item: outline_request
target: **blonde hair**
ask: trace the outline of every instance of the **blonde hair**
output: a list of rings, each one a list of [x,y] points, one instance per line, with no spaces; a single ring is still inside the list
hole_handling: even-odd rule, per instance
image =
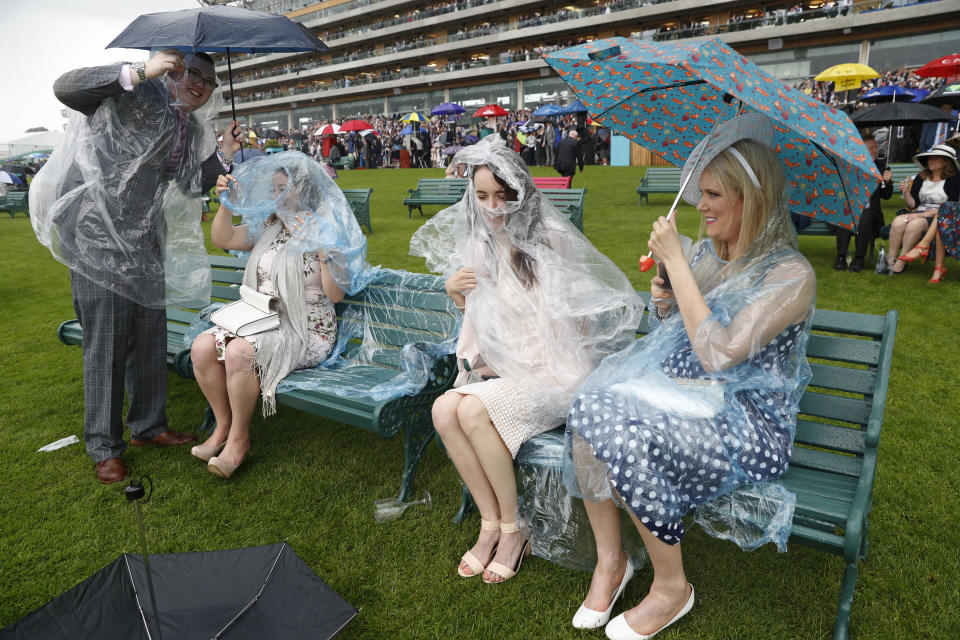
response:
[[[779,206],[784,195],[785,178],[779,161],[773,151],[766,145],[749,139],[743,139],[731,145],[740,153],[750,166],[760,184],[760,188],[756,187],[744,167],[734,154],[725,149],[716,156],[705,169],[719,183],[721,193],[731,210],[738,198],[742,198],[743,204],[739,238],[736,246],[728,247],[725,241],[713,239],[716,255],[725,260],[732,260],[741,256],[765,227],[771,215]],[[706,230],[705,221],[701,221],[700,237],[704,237]]]

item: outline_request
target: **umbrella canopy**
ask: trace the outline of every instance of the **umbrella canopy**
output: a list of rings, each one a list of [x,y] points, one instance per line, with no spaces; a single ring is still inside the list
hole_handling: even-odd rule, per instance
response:
[[[263,131],[261,137],[276,139],[282,138],[282,134],[279,130],[273,129],[268,129]]]
[[[887,85],[873,89],[859,98],[860,102],[876,102],[899,101],[908,102],[914,98],[916,94],[914,90],[896,85]]]
[[[815,78],[816,81],[825,82],[833,82],[835,91],[842,91],[857,88],[859,88],[863,80],[877,78],[880,74],[869,66],[856,63],[843,63],[831,67],[818,74]]]
[[[231,51],[251,53],[324,51],[329,48],[303,25],[284,16],[259,12],[232,6],[219,4],[190,9],[141,15],[123,30],[106,48],[160,49],[173,48],[187,51],[226,52],[231,100],[232,119],[236,121],[236,116],[230,56]]]
[[[160,49],[173,48],[188,51],[257,53],[322,51],[328,48],[306,27],[282,15],[264,13],[227,5],[215,5],[190,9],[141,15],[123,30],[106,48]]]
[[[913,72],[922,77],[939,77],[952,78],[960,76],[960,54],[953,54],[930,61]]]
[[[337,135],[341,130],[340,125],[334,124],[327,124],[320,129],[318,133],[322,136]]]
[[[476,135],[468,134],[463,137],[463,141],[465,145],[471,145],[476,143],[480,140]]]
[[[4,171],[0,170],[0,183],[10,184],[12,185],[23,186],[24,182],[17,175]]]
[[[239,157],[239,153],[235,158],[235,163],[241,163],[249,160],[256,157],[268,155],[263,151],[258,149],[252,148],[244,151],[242,159]]]
[[[923,123],[948,121],[953,119],[940,108],[931,105],[907,102],[888,102],[874,105],[855,111],[850,117],[853,122],[862,127],[895,124],[903,125]]]
[[[426,122],[430,119],[420,112],[414,111],[400,119],[401,122]]]
[[[205,638],[333,638],[358,612],[313,573],[285,542],[260,547],[191,553],[151,555],[150,562],[156,611],[149,597],[146,570],[140,555],[125,554],[86,580],[0,632],[8,640],[34,638],[55,640],[79,637],[118,638],[137,640],[161,637],[165,640]]]
[[[372,125],[367,121],[355,119],[356,120],[350,120],[342,124],[340,128],[340,132],[361,131],[373,129]]]
[[[475,117],[500,117],[508,115],[508,112],[502,107],[496,104],[489,104],[491,105],[486,105],[476,110],[473,115]]]
[[[563,108],[558,105],[550,104],[544,104],[533,111],[531,115],[537,117],[546,117],[558,115],[563,112]]]
[[[589,111],[582,101],[578,99],[572,103],[564,107],[557,113],[563,115],[587,112]]]
[[[672,163],[681,166],[697,144],[709,133],[714,125],[745,111],[761,112],[774,120],[776,136],[773,149],[784,164],[789,209],[852,229],[880,177],[855,127],[846,115],[779,82],[718,39],[697,43],[665,43],[613,37],[548,54],[545,58],[571,88],[599,124],[625,136],[663,156]],[[589,57],[603,54],[602,60]]]
[[[955,108],[960,104],[960,83],[947,83],[925,97],[921,102],[931,105],[936,105],[949,104]]]
[[[413,134],[413,129],[412,125],[407,125],[407,126],[400,130],[399,134],[404,135]]]
[[[294,132],[290,133],[287,137],[290,139],[295,140],[302,140],[306,139],[307,136],[300,132]]]
[[[454,155],[464,147],[457,145],[451,145],[443,148],[443,155]]]
[[[466,112],[466,110],[460,105],[456,103],[442,103],[432,109],[430,113],[431,115],[440,116],[457,116]]]
[[[916,88],[911,89],[915,94],[914,98],[909,101],[913,102],[922,102],[930,93],[930,89]]]
[[[359,135],[364,138],[370,136],[380,136],[379,132],[374,129],[370,128],[370,129],[361,130]]]

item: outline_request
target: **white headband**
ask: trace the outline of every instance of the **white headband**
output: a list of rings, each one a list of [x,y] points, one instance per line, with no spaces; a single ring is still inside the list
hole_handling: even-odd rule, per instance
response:
[[[758,190],[762,188],[756,175],[747,161],[741,153],[737,149],[732,146],[727,148],[735,157],[740,163],[750,178],[752,183]]]

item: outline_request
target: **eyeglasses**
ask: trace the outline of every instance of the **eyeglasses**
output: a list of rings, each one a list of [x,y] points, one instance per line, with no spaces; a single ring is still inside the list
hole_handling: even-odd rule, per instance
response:
[[[214,79],[205,77],[198,71],[192,68],[187,68],[187,75],[190,82],[194,84],[201,85],[207,90],[213,92],[219,85]]]

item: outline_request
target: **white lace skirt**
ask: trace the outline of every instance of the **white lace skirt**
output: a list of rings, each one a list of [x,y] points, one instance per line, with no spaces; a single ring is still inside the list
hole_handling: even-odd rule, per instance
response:
[[[452,389],[457,393],[476,396],[481,401],[498,433],[514,458],[523,442],[539,434],[559,426],[564,423],[571,399],[564,393],[552,392],[526,385],[520,379],[494,378],[489,380],[471,383]]]

